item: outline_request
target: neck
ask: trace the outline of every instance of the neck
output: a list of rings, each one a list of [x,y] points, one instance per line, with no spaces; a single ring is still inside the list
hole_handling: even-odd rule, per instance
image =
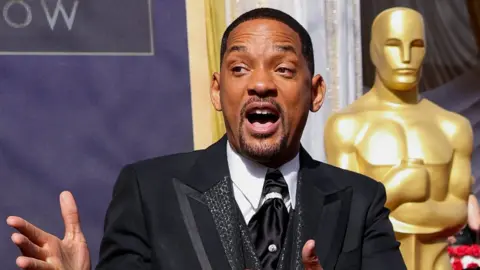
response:
[[[300,145],[297,147],[293,148],[293,151],[283,151],[283,153],[275,154],[273,158],[263,159],[258,157],[256,158],[247,155],[238,150],[229,140],[228,143],[232,151],[233,151],[237,154],[251,161],[269,168],[276,169],[280,168],[283,165],[294,159],[299,153],[300,151]]]
[[[379,99],[386,102],[395,104],[400,105],[416,104],[419,102],[420,98],[417,86],[414,87],[408,90],[397,90],[389,89],[381,80],[378,75],[376,75],[375,82],[373,88]]]
[[[295,158],[299,152],[299,151],[290,153],[287,155],[278,156],[277,158],[263,162],[261,161],[257,161],[257,162],[266,167],[274,169],[278,169],[279,168],[283,165],[287,163]]]

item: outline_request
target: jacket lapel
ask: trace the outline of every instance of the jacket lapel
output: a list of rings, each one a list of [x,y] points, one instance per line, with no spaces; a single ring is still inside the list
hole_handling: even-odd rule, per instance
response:
[[[242,269],[244,265],[241,244],[241,237],[237,219],[237,208],[232,189],[226,155],[226,136],[219,141],[200,153],[194,165],[191,169],[186,178],[181,181],[173,179],[183,218],[202,270],[216,269]]]
[[[338,257],[341,251],[348,221],[352,194],[352,189],[349,187],[341,189],[335,184],[335,180],[325,174],[326,170],[322,170],[323,164],[313,160],[302,148],[301,157],[301,169],[298,184],[298,193],[299,205],[301,244],[311,239],[315,240],[316,246],[316,251],[323,268],[326,270],[334,269]],[[303,248],[303,245],[297,248]]]
[[[185,185],[177,179],[173,179],[173,185],[175,189],[181,213],[187,229],[194,250],[196,254],[202,270],[211,270],[220,267],[228,266],[226,259],[222,254],[224,254],[218,235],[215,228],[215,224],[211,217],[209,210],[203,201],[202,194],[195,190]],[[220,260],[214,258],[222,258]]]

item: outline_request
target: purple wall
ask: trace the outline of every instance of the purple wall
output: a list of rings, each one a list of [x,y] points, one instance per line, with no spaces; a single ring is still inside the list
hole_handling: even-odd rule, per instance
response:
[[[185,1],[167,0],[153,0],[153,29],[155,56],[88,56],[56,55],[46,56],[0,55],[0,212],[5,219],[8,215],[20,215],[48,231],[62,237],[64,230],[59,208],[58,196],[61,191],[67,189],[72,191],[77,200],[84,230],[91,250],[93,265],[97,261],[105,211],[111,196],[112,187],[122,166],[140,159],[177,152],[191,150],[193,146],[188,60],[185,7]],[[148,33],[148,26],[141,18],[148,18],[147,0],[99,1],[80,1],[77,12],[79,20],[75,20],[71,32],[58,27],[59,35],[47,33],[51,31],[45,17],[38,16],[40,8],[32,10],[31,30],[13,29],[0,17],[0,33],[9,28],[9,35],[5,37],[13,46],[0,46],[0,51],[35,51],[35,44],[39,44],[40,51],[85,52],[145,52],[151,48],[134,44],[148,44],[149,35],[138,35],[134,33]],[[19,252],[10,241],[10,236],[13,231],[2,222],[0,226],[0,253],[1,269],[15,269],[15,259]],[[26,13],[18,6],[12,16],[20,22]],[[70,12],[73,1],[65,1],[66,10]],[[90,12],[94,21],[85,20]],[[54,48],[59,41],[67,45]],[[50,1],[49,7],[54,8],[56,3]],[[125,20],[116,25],[113,20]],[[105,42],[93,42],[96,38]],[[68,42],[76,43],[68,47]],[[24,46],[17,46],[20,41]]]

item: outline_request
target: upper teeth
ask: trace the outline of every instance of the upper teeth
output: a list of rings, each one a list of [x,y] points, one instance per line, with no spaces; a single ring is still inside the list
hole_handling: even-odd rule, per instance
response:
[[[255,114],[273,114],[271,111],[267,110],[257,110],[256,109]]]

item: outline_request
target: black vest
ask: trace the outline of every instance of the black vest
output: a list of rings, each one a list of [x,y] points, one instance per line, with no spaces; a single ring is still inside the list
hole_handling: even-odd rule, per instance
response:
[[[290,212],[288,226],[286,236],[283,243],[277,270],[290,270],[299,268],[299,262],[301,262],[301,248],[299,237],[299,230],[295,229],[300,227],[299,225],[300,221],[298,212],[292,209]],[[260,264],[259,260],[255,253],[255,249],[251,239],[248,227],[242,214],[238,206],[237,209],[238,236],[241,240],[237,248],[240,250],[240,257],[243,257],[243,262],[241,262],[242,270],[246,269],[257,270],[262,270]]]
[[[232,183],[227,177],[208,192],[204,194],[203,200],[208,204],[215,221],[217,229],[223,244],[229,263],[232,267],[232,270],[262,270],[252,242],[249,230],[244,218],[234,198]],[[302,207],[300,203],[300,188],[301,182],[297,180],[297,194],[296,199],[297,203],[295,209],[290,211],[290,217],[287,231],[283,246],[281,251],[281,255],[277,270],[287,270],[304,269],[301,260],[301,252],[303,245],[306,241],[300,233],[303,226],[302,213]]]

